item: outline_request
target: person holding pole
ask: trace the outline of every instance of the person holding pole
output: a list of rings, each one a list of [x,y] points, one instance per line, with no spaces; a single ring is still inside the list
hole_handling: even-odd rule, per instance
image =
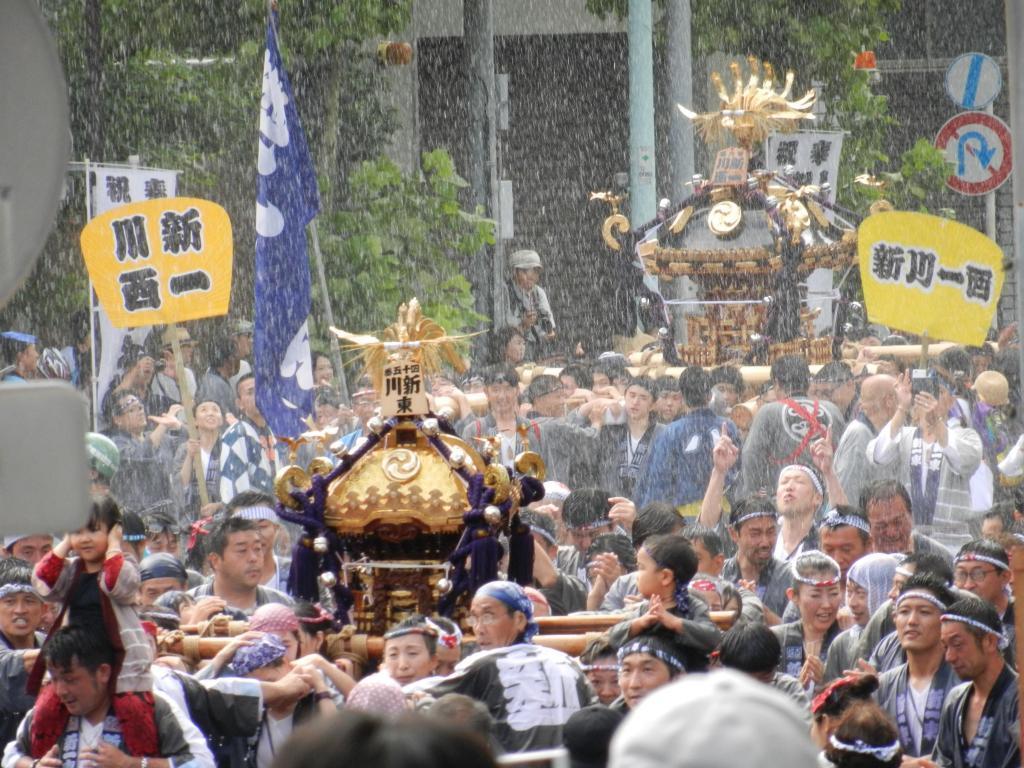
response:
[[[180,519],[191,522],[200,518],[208,517],[223,507],[219,497],[221,434],[225,422],[217,401],[210,399],[195,401],[192,411],[197,433],[197,437],[191,437],[179,446],[175,456],[172,488],[179,511]],[[199,456],[207,493],[207,501],[203,502],[200,498],[198,478],[195,459]]]

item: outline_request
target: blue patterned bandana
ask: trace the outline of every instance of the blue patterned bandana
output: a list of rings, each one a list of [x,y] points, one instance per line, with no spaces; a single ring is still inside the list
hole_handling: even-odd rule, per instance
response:
[[[238,676],[242,676],[284,657],[287,651],[286,645],[276,636],[271,634],[265,634],[252,645],[240,647],[232,659],[231,667]]]
[[[525,591],[521,586],[512,582],[499,580],[486,583],[477,590],[474,597],[487,597],[495,599],[503,603],[513,612],[518,611],[523,613],[527,620],[527,625],[521,638],[522,642],[530,642],[540,629],[533,619],[533,605]]]

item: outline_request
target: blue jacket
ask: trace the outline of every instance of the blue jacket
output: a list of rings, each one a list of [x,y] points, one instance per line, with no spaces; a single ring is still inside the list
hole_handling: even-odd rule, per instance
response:
[[[701,501],[707,488],[713,465],[712,453],[724,421],[728,435],[739,446],[739,434],[735,424],[716,415],[708,408],[700,408],[667,425],[654,440],[645,470],[638,479],[634,499],[638,510],[652,501],[663,501],[678,507]],[[727,488],[740,471],[738,461],[727,477]]]

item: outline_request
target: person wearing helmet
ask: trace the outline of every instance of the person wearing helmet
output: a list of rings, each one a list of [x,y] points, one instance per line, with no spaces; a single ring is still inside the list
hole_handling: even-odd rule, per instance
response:
[[[37,377],[53,380],[71,381],[71,369],[66,360],[58,349],[54,347],[48,347],[43,350],[39,358],[37,365]]]
[[[0,370],[0,381],[7,382],[23,382],[37,378],[37,367],[40,355],[37,347],[38,339],[31,334],[15,331],[0,332],[0,361],[5,361],[9,364]]]
[[[92,494],[100,494],[109,493],[111,479],[119,467],[120,463],[120,451],[114,442],[107,436],[94,432],[88,432],[86,436],[86,449],[88,458],[91,490]]]

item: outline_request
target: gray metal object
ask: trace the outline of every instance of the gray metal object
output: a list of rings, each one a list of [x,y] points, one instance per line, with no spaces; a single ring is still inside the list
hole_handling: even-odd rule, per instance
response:
[[[80,394],[67,383],[46,381],[20,384],[8,383],[0,384],[0,420],[6,438],[0,441],[0,534],[60,533],[80,528],[88,517],[88,469],[84,436],[87,429],[86,403]]]
[[[0,26],[0,71],[5,73],[0,91],[0,229],[0,308],[4,305],[27,277],[44,245],[62,194],[65,171],[70,154],[69,110],[67,89],[56,48],[35,0],[7,0],[3,5],[3,22]]]

